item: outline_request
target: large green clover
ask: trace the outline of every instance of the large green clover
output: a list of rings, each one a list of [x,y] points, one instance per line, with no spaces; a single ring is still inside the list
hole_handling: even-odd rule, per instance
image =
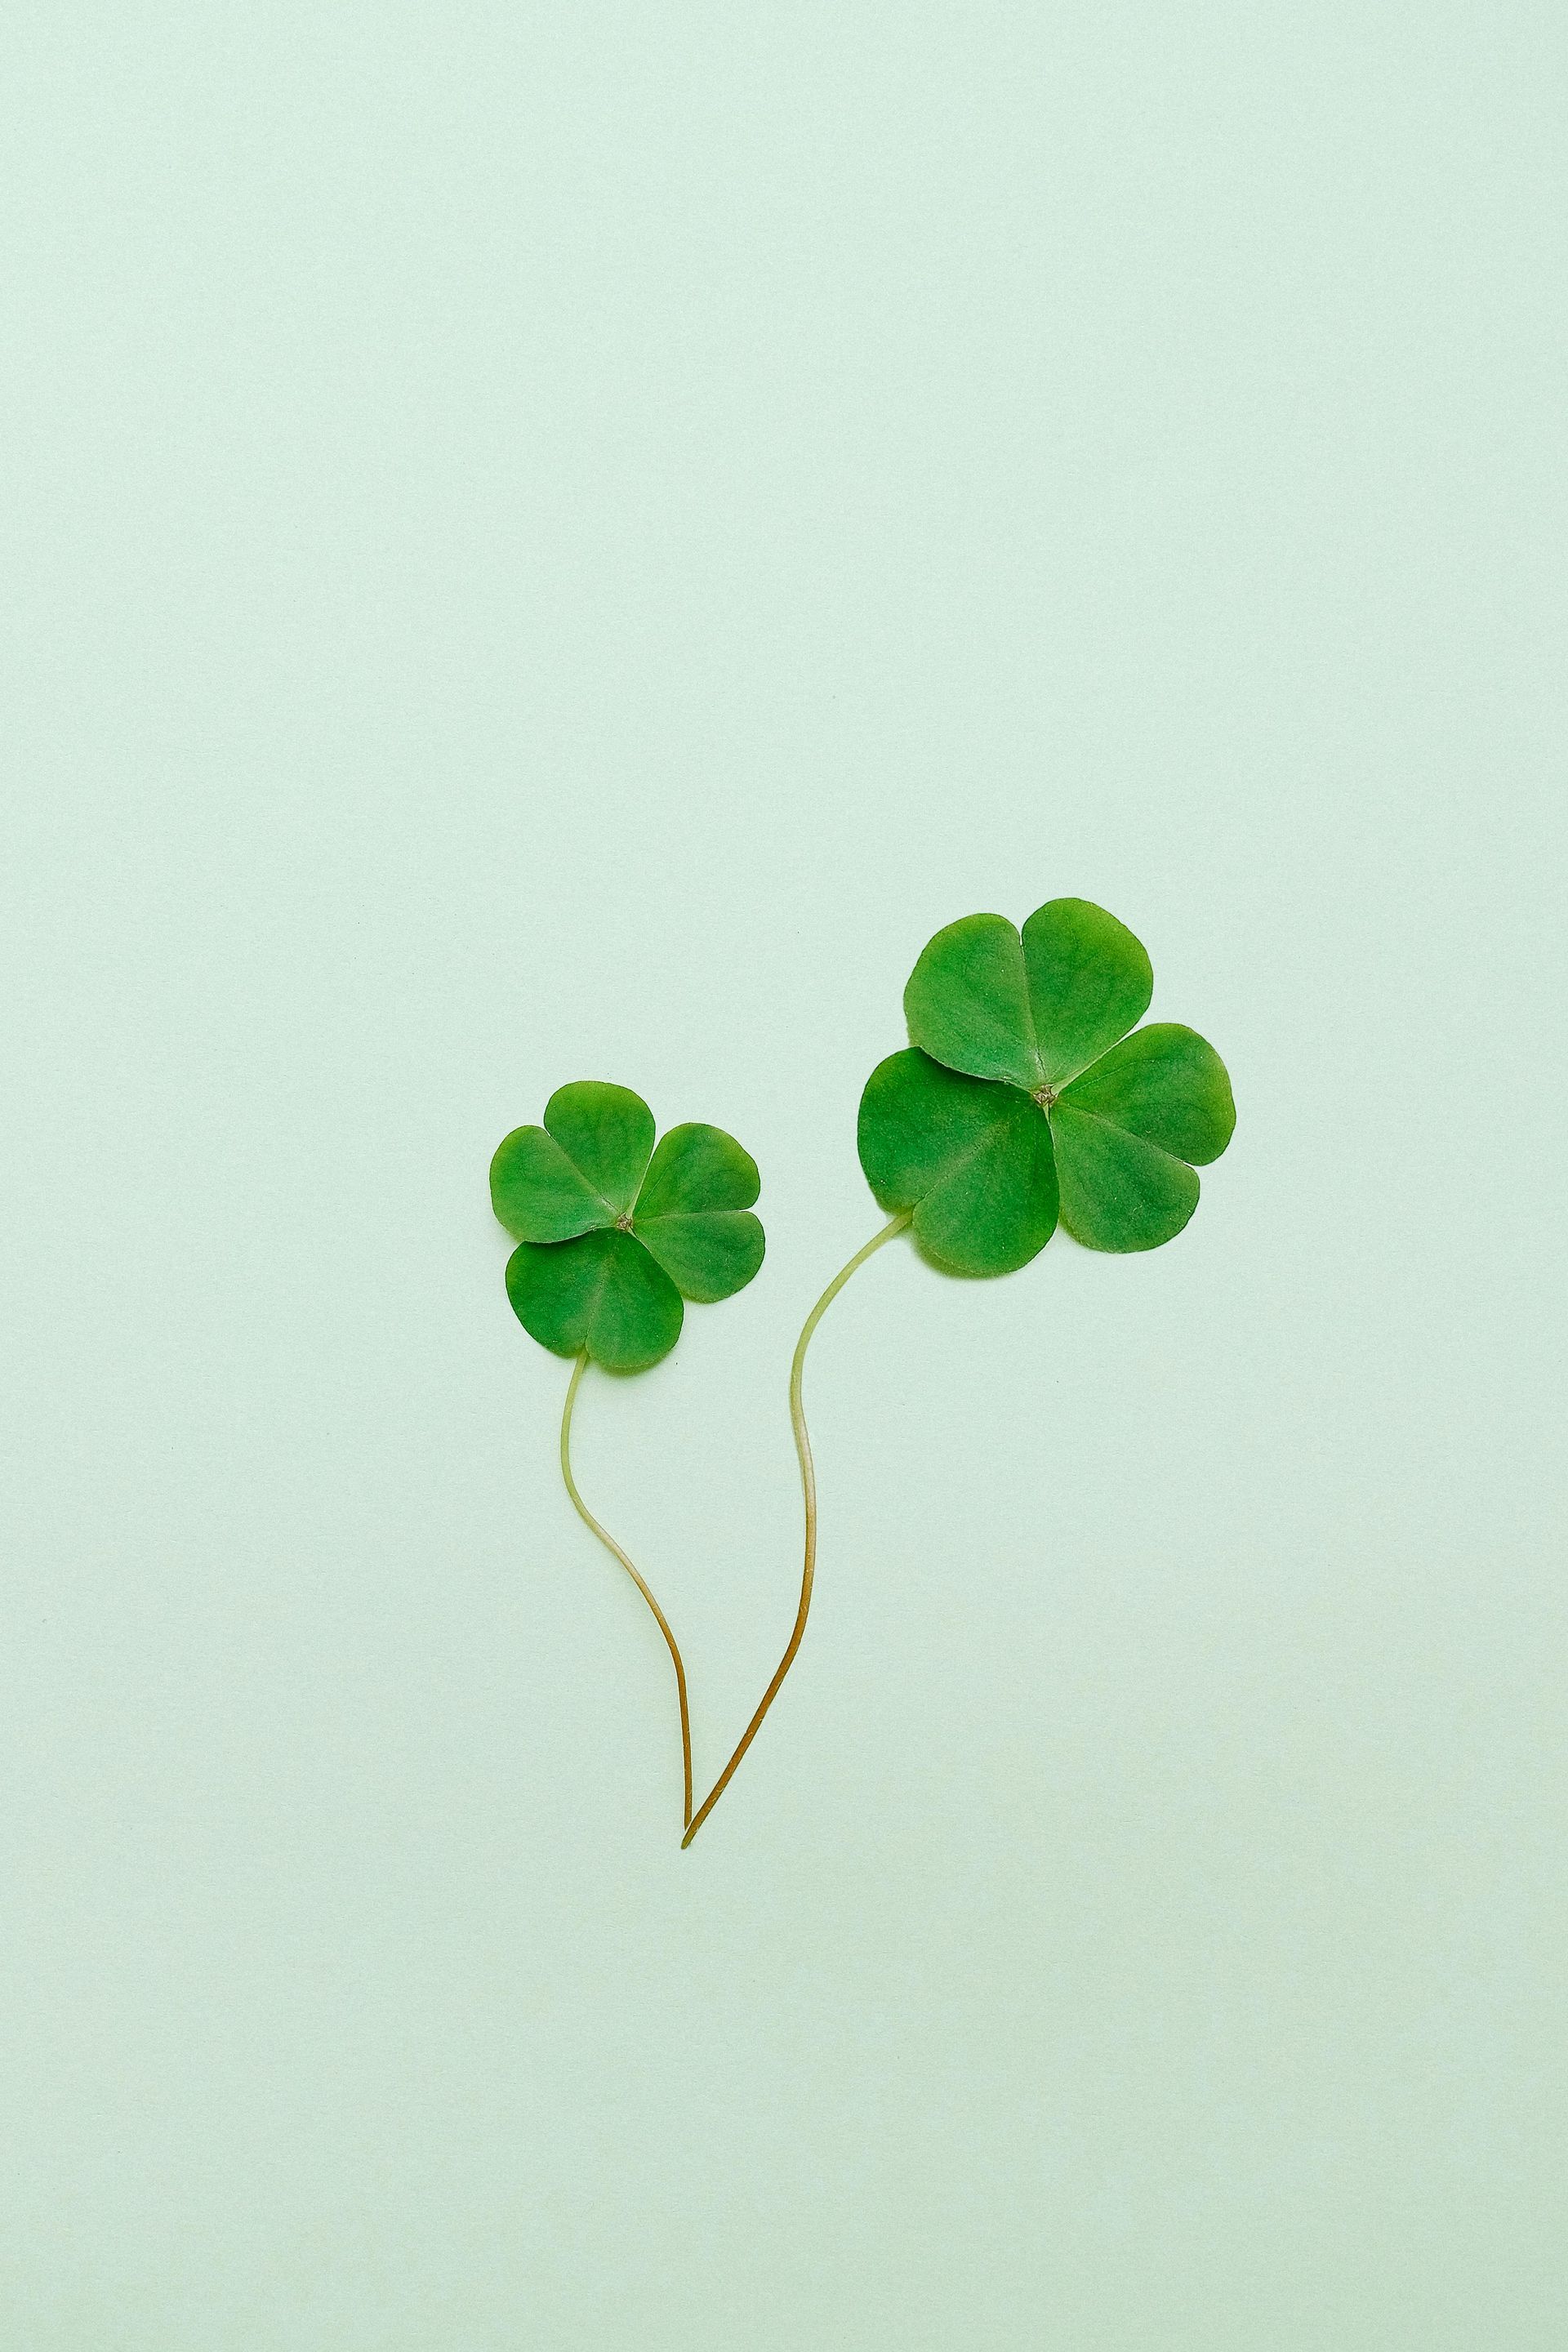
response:
[[[915,1239],[934,1265],[956,1275],[997,1276],[1024,1265],[1047,1244],[1058,1222],[1077,1242],[1104,1252],[1140,1252],[1170,1241],[1188,1222],[1200,1196],[1196,1168],[1218,1158],[1231,1139],[1236,1117],[1230,1082],[1218,1055],[1191,1029],[1166,1022],[1136,1028],[1152,996],[1152,965],[1141,942],[1108,912],[1081,899],[1058,898],[1038,908],[1019,930],[998,914],[971,915],[941,929],[920,956],[903,998],[911,1046],[881,1062],[867,1085],[859,1111],[858,1145],[864,1172],[879,1204],[910,1221]]]
[[[731,1296],[755,1276],[764,1254],[763,1228],[750,1210],[760,1192],[757,1166],[733,1138],[711,1126],[691,1122],[669,1129],[655,1148],[655,1119],[642,1098],[625,1087],[587,1080],[563,1086],[550,1097],[542,1125],[517,1128],[499,1146],[489,1173],[496,1215],[519,1244],[506,1266],[507,1291],[520,1321],[538,1342],[561,1356],[586,1356],[613,1372],[636,1372],[655,1364],[672,1349],[683,1326],[683,1298],[708,1304]]]
[[[1152,996],[1152,967],[1140,941],[1106,911],[1077,898],[1045,904],[1018,929],[997,914],[966,917],[938,932],[921,955],[903,996],[910,1045],[880,1063],[866,1086],[858,1113],[858,1147],[865,1175],[890,1221],[834,1277],[805,1319],[792,1365],[790,1402],[805,1500],[805,1549],[797,1617],[780,1664],[729,1762],[687,1826],[689,1845],[742,1762],[798,1655],[811,1606],[816,1551],[816,1491],[802,1391],[805,1353],[822,1316],[860,1265],[906,1229],[934,1265],[956,1275],[999,1276],[1027,1264],[1049,1241],[1059,1221],[1077,1241],[1101,1251],[1139,1252],[1169,1241],[1189,1221],[1199,1194],[1196,1169],[1224,1151],[1236,1124],[1229,1079],[1215,1052],[1190,1029],[1168,1023],[1135,1029]]]

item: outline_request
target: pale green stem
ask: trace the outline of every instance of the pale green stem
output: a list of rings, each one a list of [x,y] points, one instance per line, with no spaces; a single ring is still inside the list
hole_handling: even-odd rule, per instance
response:
[[[790,1410],[802,1480],[805,1511],[805,1544],[802,1584],[795,1622],[784,1655],[744,1734],[705,1801],[690,1821],[681,1844],[688,1846],[731,1780],[774,1700],[801,1647],[812,1598],[816,1546],[817,1511],[815,1473],[802,1397],[803,1371],[807,1347],[826,1309],[861,1265],[910,1223],[912,1211],[898,1214],[852,1257],[830,1283],[808,1315],[795,1349],[790,1380]]]
[[[640,1592],[658,1625],[673,1662],[679,1699],[683,1769],[683,1824],[690,1824],[692,1818],[692,1762],[688,1694],[684,1665],[674,1634],[655,1596],[629,1557],[586,1507],[574,1481],[570,1458],[570,1433],[576,1393],[589,1358],[585,1349],[576,1360],[566,1394],[561,1431],[560,1454],[563,1475],[568,1494],[580,1517],[625,1570]]]

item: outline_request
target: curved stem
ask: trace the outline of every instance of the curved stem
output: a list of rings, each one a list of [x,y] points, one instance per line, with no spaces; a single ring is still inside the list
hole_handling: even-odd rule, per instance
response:
[[[684,1780],[683,1824],[691,1823],[693,1785],[689,1704],[684,1665],[674,1634],[655,1596],[628,1556],[586,1507],[574,1481],[570,1458],[570,1432],[576,1393],[589,1358],[585,1349],[577,1358],[567,1391],[561,1429],[560,1454],[563,1475],[570,1497],[580,1517],[626,1571],[640,1592],[658,1624],[673,1661],[679,1700]]]
[[[790,1379],[790,1410],[802,1480],[805,1511],[805,1542],[802,1586],[795,1624],[782,1660],[734,1752],[686,1830],[681,1846],[688,1847],[729,1783],[765,1717],[799,1651],[808,1616],[814,1584],[817,1517],[815,1473],[802,1397],[804,1364],[810,1339],[827,1307],[861,1264],[910,1223],[912,1211],[899,1213],[849,1260],[828,1286],[808,1315],[795,1348]]]

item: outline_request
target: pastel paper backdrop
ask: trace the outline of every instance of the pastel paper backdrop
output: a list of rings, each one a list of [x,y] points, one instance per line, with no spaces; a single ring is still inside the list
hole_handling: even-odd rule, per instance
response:
[[[0,675],[0,1256],[4,1262],[0,2339],[27,2352],[1559,2352],[1563,1328],[1563,38],[1552,11],[1513,5],[1106,9],[132,5],[4,12],[7,659]],[[1145,1255],[1052,1244],[1014,1278],[959,1281],[889,1245],[835,1302],[808,1366],[823,1537],[810,1637],[737,1782],[683,1856],[668,1657],[644,1603],[563,1502],[554,1439],[568,1365],[519,1333],[482,1174],[500,1138],[584,1076],[738,1139],[763,1173],[763,1265],[637,1379],[584,1378],[576,1430],[582,1486],[680,1625],[705,1776],[736,1739],[787,1635],[801,1563],[788,1354],[821,1284],[882,1223],[855,1149],[867,1074],[905,1044],[898,992],[942,925],[1065,894],[1112,909],[1152,953],[1150,1023],[1190,1024],[1224,1055],[1241,1117],[1184,1231]]]

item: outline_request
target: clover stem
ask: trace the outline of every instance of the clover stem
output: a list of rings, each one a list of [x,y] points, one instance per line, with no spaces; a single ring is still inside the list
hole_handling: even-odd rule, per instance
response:
[[[802,1396],[805,1359],[809,1343],[826,1308],[862,1263],[909,1225],[913,1212],[900,1213],[851,1258],[829,1284],[808,1315],[794,1353],[789,1390],[791,1417],[801,1473],[805,1511],[804,1564],[800,1598],[794,1627],[783,1657],[741,1740],[701,1806],[690,1819],[681,1843],[684,1850],[690,1843],[731,1780],[777,1696],[801,1646],[813,1593],[816,1545],[817,1510],[815,1472]]]
[[[641,1594],[657,1622],[669,1652],[674,1665],[679,1700],[684,1781],[683,1824],[690,1824],[692,1818],[692,1762],[688,1692],[683,1661],[672,1631],[654,1594],[630,1559],[587,1507],[575,1483],[570,1459],[570,1433],[578,1387],[590,1359],[584,1349],[575,1361],[566,1394],[561,1429],[560,1454],[563,1475],[568,1494],[580,1517],[623,1567]]]

